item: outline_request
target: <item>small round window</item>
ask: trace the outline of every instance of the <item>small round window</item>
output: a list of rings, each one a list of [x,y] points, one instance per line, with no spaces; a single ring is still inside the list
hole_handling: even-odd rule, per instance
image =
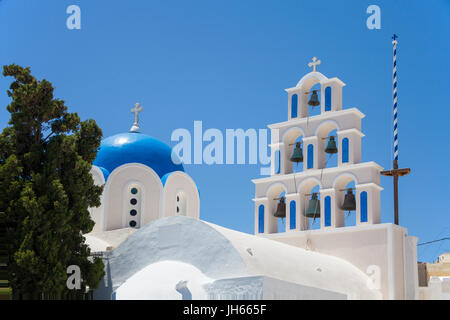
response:
[[[133,220],[129,222],[129,224],[131,227],[135,227],[136,225],[136,221]]]
[[[130,202],[132,205],[136,205],[137,203],[137,199],[133,198],[130,200]]]
[[[131,191],[132,194],[137,194],[138,193],[138,189],[136,188],[132,188]]]
[[[133,209],[130,211],[130,215],[135,216],[137,213],[137,211]]]

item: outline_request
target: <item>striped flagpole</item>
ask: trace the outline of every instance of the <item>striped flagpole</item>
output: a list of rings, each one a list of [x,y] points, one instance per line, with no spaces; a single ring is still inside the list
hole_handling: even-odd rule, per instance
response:
[[[394,160],[398,162],[398,122],[397,99],[397,65],[396,61],[397,47],[397,35],[394,34],[392,38],[394,40],[392,41],[393,47],[393,122],[394,128],[393,126],[394,134]]]
[[[398,169],[398,121],[397,98],[397,65],[396,61],[397,41],[398,36],[394,34],[392,38],[393,50],[393,120],[394,128],[393,126],[394,136],[394,153],[393,168],[392,170],[382,171],[381,174],[385,176],[389,176],[393,177],[394,187],[394,220],[395,224],[399,225],[399,218],[398,195],[398,177],[406,175],[410,173],[410,168]]]

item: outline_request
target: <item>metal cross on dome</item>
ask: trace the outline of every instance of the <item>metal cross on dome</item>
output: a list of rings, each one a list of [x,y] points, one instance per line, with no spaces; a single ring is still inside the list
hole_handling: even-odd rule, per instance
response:
[[[139,132],[140,130],[139,123],[138,125],[139,119],[139,113],[143,111],[143,107],[138,103],[136,103],[134,107],[131,109],[131,113],[134,113],[135,117],[134,118],[134,122],[130,130],[132,132]]]
[[[313,57],[312,60],[312,62],[308,63],[308,67],[313,67],[313,72],[316,72],[316,67],[321,64],[321,60],[317,60],[317,57]]]

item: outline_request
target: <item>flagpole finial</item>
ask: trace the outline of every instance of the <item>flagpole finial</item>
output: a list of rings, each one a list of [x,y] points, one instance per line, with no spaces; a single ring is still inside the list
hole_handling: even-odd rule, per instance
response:
[[[392,42],[393,44],[397,44],[397,40],[395,40],[399,37],[395,34],[393,34],[392,39],[393,41]]]

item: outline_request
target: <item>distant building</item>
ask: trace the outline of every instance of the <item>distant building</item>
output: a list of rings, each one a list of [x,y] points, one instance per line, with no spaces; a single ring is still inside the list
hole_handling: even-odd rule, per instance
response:
[[[430,300],[450,300],[450,253],[444,253],[440,255],[435,263],[423,263],[419,264],[419,299]]]

